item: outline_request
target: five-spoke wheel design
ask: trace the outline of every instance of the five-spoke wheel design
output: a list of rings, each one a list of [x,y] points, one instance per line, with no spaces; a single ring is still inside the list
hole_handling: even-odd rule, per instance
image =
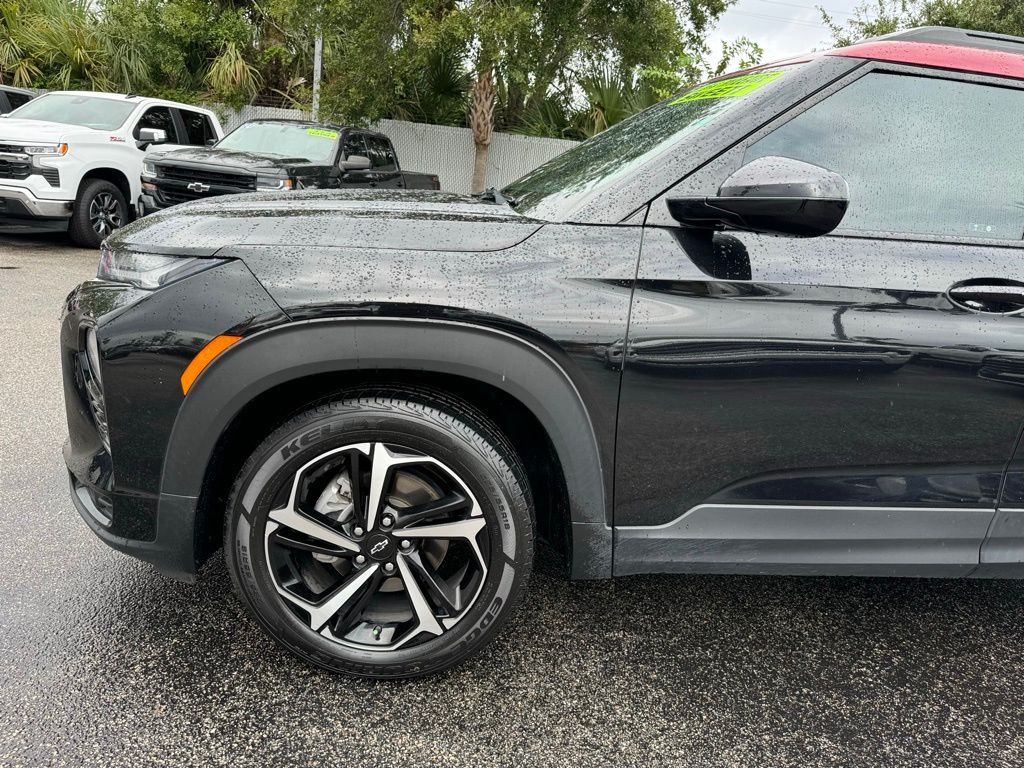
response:
[[[353,444],[331,450],[302,465],[279,489],[267,516],[264,533],[266,560],[276,591],[292,611],[314,631],[335,642],[356,648],[390,651],[428,641],[454,627],[473,605],[486,579],[489,547],[484,513],[466,484],[449,468],[435,458],[395,445],[378,442]]]

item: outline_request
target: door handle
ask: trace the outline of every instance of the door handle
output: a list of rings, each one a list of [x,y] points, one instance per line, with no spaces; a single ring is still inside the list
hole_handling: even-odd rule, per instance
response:
[[[1009,314],[1024,311],[1024,283],[1002,278],[975,278],[956,283],[947,290],[947,298],[955,305],[973,311],[994,314]]]

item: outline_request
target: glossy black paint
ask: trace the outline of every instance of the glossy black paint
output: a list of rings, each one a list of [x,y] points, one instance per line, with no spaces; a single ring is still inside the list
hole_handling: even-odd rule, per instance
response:
[[[617,474],[616,523],[628,525],[664,524],[701,502],[862,505],[974,506],[994,509],[1002,474],[1024,420],[1024,318],[968,312],[947,301],[945,288],[972,274],[1011,274],[1018,268],[1021,250],[832,237],[803,240],[739,233],[715,236],[708,255],[691,256],[699,248],[669,229],[647,228],[634,299],[621,402]],[[749,278],[739,281],[715,277],[716,261],[735,262],[739,251],[748,262]]]
[[[97,280],[83,283],[67,297],[61,327],[61,340],[66,406],[71,437],[65,454],[73,475],[96,492],[110,495],[113,511],[110,535],[141,541],[154,540],[161,473],[167,442],[182,401],[180,376],[194,355],[215,335],[228,332],[242,334],[284,321],[284,315],[242,263],[230,262],[154,293]],[[102,351],[102,373],[111,444],[109,455],[100,441],[76,372],[76,357],[81,351],[82,326],[95,326]]]
[[[649,548],[659,529],[693,509],[797,508],[796,520],[813,508],[878,508],[873,519],[908,532],[906,520],[941,520],[928,552],[956,547],[951,571],[916,562],[908,573],[969,574],[990,523],[1004,531],[1004,550],[1024,543],[1011,516],[999,528],[995,507],[1024,500],[1024,461],[1003,477],[1024,425],[1024,317],[977,312],[949,300],[949,287],[977,278],[1013,280],[1023,251],[1020,243],[932,242],[882,234],[798,238],[681,228],[669,213],[668,198],[711,196],[742,163],[744,143],[803,105],[842,87],[872,66],[856,59],[825,57],[797,66],[714,131],[699,129],[611,186],[545,204],[546,214],[485,199],[431,192],[360,191],[240,195],[181,206],[138,221],[110,238],[112,249],[223,258],[227,263],[151,294],[88,283],[71,296],[64,322],[65,357],[79,354],[82,323],[98,326],[110,415],[113,470],[94,490],[112,497],[118,531],[141,539],[159,530],[155,561],[179,576],[203,554],[192,533],[222,437],[246,418],[246,406],[331,372],[415,380],[418,374],[478,381],[513,396],[547,429],[569,486],[572,574],[582,578],[669,568],[700,551],[678,528]],[[102,462],[72,370],[67,368],[71,472],[83,483]],[[245,337],[210,365],[183,399],[177,377],[204,341],[222,332]],[[903,550],[874,547],[857,561],[872,573],[874,555],[899,558]],[[613,553],[613,526],[642,527],[626,533],[622,556]],[[1013,560],[993,550],[994,567]],[[574,439],[570,419],[587,425]]]

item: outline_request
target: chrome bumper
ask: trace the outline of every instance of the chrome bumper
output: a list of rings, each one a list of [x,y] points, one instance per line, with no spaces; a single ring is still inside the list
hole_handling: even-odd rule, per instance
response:
[[[54,219],[59,218],[70,218],[72,211],[73,201],[47,200],[37,198],[27,189],[8,187],[0,187],[0,217],[28,217]]]

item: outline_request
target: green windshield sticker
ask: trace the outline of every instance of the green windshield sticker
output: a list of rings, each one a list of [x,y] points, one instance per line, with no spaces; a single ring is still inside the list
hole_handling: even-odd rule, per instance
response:
[[[770,71],[738,76],[724,80],[705,84],[694,89],[669,103],[674,104],[700,100],[728,98],[743,96],[780,77],[785,72],[781,71]]]
[[[320,137],[334,140],[338,138],[338,132],[330,130],[315,128],[309,128],[305,131],[308,135]]]

